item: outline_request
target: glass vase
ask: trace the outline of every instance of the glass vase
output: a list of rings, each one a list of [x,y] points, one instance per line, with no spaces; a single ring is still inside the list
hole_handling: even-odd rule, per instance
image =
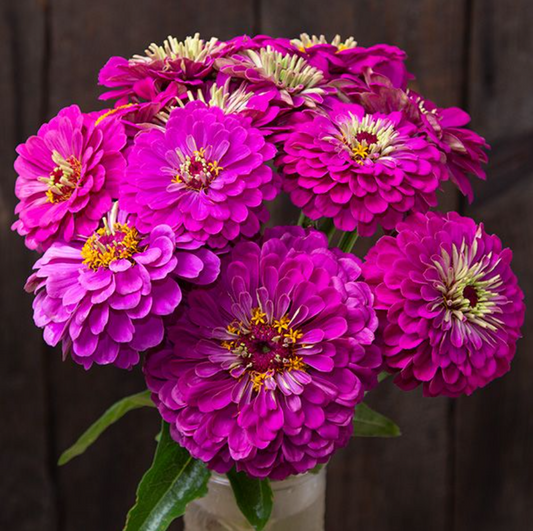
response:
[[[291,477],[282,481],[272,481],[271,485],[274,497],[272,515],[264,531],[324,531],[326,478],[326,471],[324,467],[317,473],[308,473]],[[204,497],[196,500],[188,505],[185,515],[185,531],[253,531],[253,527],[249,525],[237,506],[229,481],[225,476],[213,474],[208,485],[208,494]]]

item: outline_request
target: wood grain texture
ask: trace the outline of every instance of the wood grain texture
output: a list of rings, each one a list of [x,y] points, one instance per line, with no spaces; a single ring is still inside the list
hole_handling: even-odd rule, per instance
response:
[[[533,4],[526,0],[503,2],[475,0],[472,19],[471,62],[469,76],[469,109],[473,117],[473,126],[484,134],[493,146],[486,183],[476,185],[476,201],[465,209],[466,214],[484,223],[488,231],[497,233],[505,245],[513,249],[513,268],[526,295],[526,304],[533,304],[533,277],[531,273],[533,230],[533,103],[531,99],[533,36],[530,30],[533,13]],[[529,310],[523,331],[525,336],[519,343],[510,374],[470,397],[459,399],[457,406],[455,516],[455,530],[482,529],[489,531],[526,529],[533,519],[533,452],[533,398],[531,392],[530,376],[533,372],[533,339],[530,332],[533,328],[533,316]]]
[[[24,295],[22,289],[35,257],[25,250],[22,240],[10,230],[15,202],[13,191],[15,177],[13,162],[15,158],[14,147],[37,127],[42,118],[41,101],[44,31],[44,11],[42,5],[26,0],[2,5],[0,24],[0,113],[2,117],[0,149],[0,162],[2,173],[0,190],[0,396],[0,529],[23,531],[43,530],[48,531],[55,529],[55,501],[49,455],[49,428],[46,403],[47,386],[45,382],[44,353],[40,332],[33,325],[30,297]]]

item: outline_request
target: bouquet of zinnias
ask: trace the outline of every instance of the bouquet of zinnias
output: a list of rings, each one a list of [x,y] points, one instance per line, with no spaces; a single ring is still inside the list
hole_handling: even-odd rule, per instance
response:
[[[315,470],[349,442],[360,415],[372,421],[361,435],[395,435],[397,426],[363,404],[364,396],[389,372],[402,390],[422,386],[425,396],[468,394],[508,372],[524,317],[523,295],[510,268],[511,251],[481,225],[456,213],[436,214],[437,191],[449,180],[472,201],[471,175],[484,180],[487,143],[465,127],[470,117],[459,108],[442,108],[406,87],[412,76],[405,68],[406,53],[393,46],[360,47],[353,41],[303,35],[298,39],[241,36],[226,42],[189,37],[181,42],[172,37],[129,59],[113,56],[101,70],[98,81],[109,90],[101,96],[116,103],[107,110],[85,113],[74,105],[64,109],[17,149],[17,221],[12,226],[39,255],[25,289],[34,295],[34,318],[49,345],[61,345],[64,357],[84,366],[114,364],[126,370],[142,364],[148,390],[114,405],[62,458],[63,463],[82,452],[105,427],[130,408],[155,404],[164,422],[154,465],[142,481],[125,529],[166,529],[191,500],[205,494],[210,470],[229,476],[240,507],[256,529],[263,529],[271,511],[270,481]],[[297,225],[267,228],[268,205],[284,192],[301,212]],[[384,233],[362,261],[351,253],[358,236],[370,236]]]

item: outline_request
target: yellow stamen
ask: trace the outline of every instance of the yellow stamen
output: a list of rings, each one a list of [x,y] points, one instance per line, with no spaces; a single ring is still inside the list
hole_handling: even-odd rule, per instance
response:
[[[120,259],[130,259],[135,253],[140,252],[139,245],[141,239],[137,230],[125,224],[115,223],[113,229],[115,234],[120,232],[123,236],[121,240],[113,241],[102,243],[99,238],[111,235],[108,228],[103,228],[99,229],[90,237],[86,241],[81,251],[83,262],[91,269],[96,270],[102,267],[108,267],[111,262]]]
[[[299,357],[295,357],[288,360],[284,364],[284,368],[290,371],[295,370],[304,370],[306,369],[306,365],[303,361],[303,357]]]
[[[254,324],[266,324],[267,320],[266,319],[266,313],[265,313],[259,308],[254,308],[252,311],[252,315],[251,322]]]
[[[296,329],[290,328],[284,335],[284,337],[288,339],[290,342],[295,343],[304,336],[302,331]]]
[[[363,164],[363,160],[365,160],[369,155],[369,147],[360,143],[357,143],[352,149],[352,155],[355,160],[358,164]]]
[[[239,329],[233,324],[229,324],[227,327],[228,332],[232,333],[233,334],[239,334]]]
[[[232,342],[226,341],[222,341],[221,344],[222,347],[227,349],[228,350],[232,351],[235,345],[235,342],[231,341]]]
[[[209,171],[213,173],[214,173],[215,176],[218,176],[221,170],[222,171],[224,169],[223,167],[218,165],[218,161],[208,162]]]
[[[276,320],[274,320],[273,326],[276,331],[281,334],[283,331],[288,330],[288,325],[290,321],[289,317],[286,315],[281,318],[282,319]]]
[[[94,125],[98,125],[109,116],[113,115],[119,111],[130,107],[134,105],[133,103],[127,103],[129,104],[122,105],[110,110],[103,114],[99,116]]]
[[[256,392],[259,392],[267,379],[273,377],[273,372],[271,371],[263,373],[256,372],[255,370],[250,373],[250,379],[252,383],[253,390]]]

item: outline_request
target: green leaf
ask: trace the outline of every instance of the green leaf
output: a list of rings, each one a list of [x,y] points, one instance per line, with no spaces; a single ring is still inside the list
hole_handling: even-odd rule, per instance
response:
[[[251,478],[244,472],[238,472],[232,469],[227,475],[232,487],[236,500],[238,506],[243,514],[256,531],[260,531],[264,529],[271,515],[273,503],[273,495],[268,478],[263,480]]]
[[[309,470],[309,473],[316,475],[317,475],[320,473],[324,466],[323,464],[317,464],[315,467]]]
[[[144,391],[125,398],[119,401],[112,406],[93,424],[88,428],[72,446],[62,453],[57,464],[60,466],[64,465],[74,458],[84,453],[100,436],[104,431],[130,411],[147,406],[154,407],[149,391]]]
[[[401,435],[401,432],[398,426],[390,419],[373,410],[366,404],[362,403],[356,406],[354,421],[353,420],[354,430],[353,437],[396,437]]]
[[[160,439],[151,468],[146,472],[138,486],[136,503],[128,513],[124,531],[164,531],[175,519],[184,514],[187,504],[197,498],[204,496],[207,492],[207,484],[210,474],[204,463],[192,458],[189,453],[171,438],[168,424],[163,423]]]
[[[378,376],[378,382],[380,383],[382,382],[390,376],[391,374],[385,371],[382,371]]]

